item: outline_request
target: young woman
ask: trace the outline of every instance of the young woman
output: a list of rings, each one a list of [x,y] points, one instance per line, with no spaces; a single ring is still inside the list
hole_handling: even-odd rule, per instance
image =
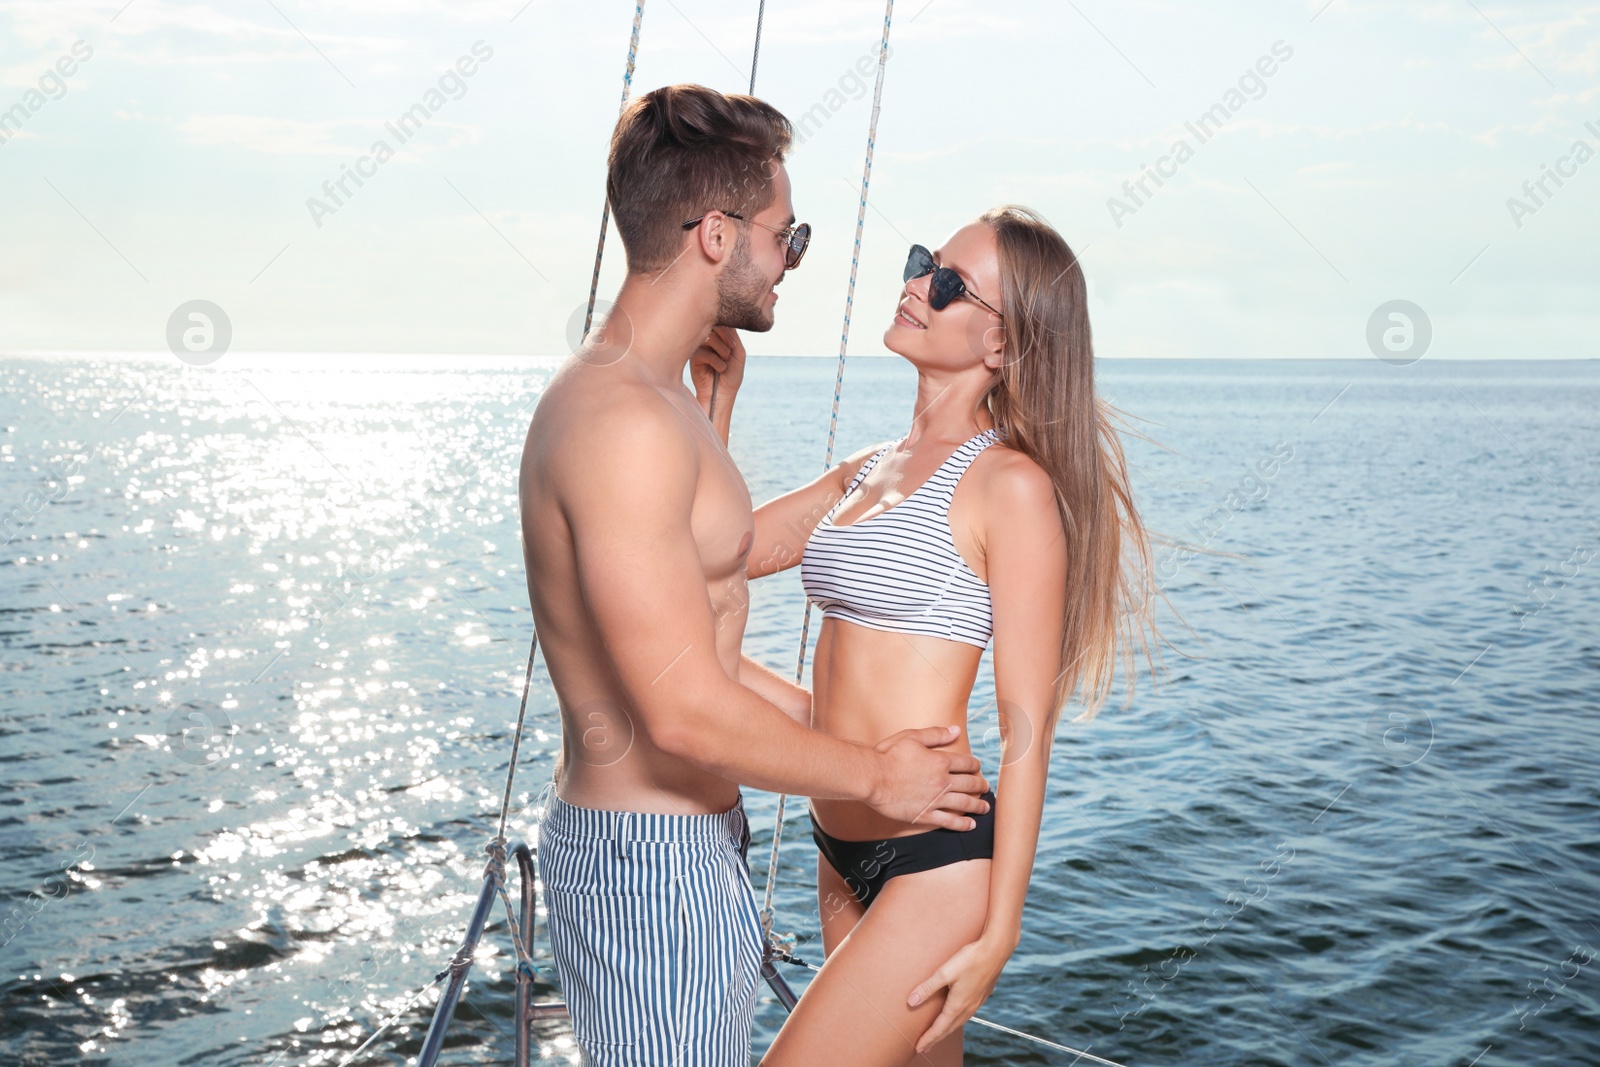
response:
[[[1083,272],[1068,244],[1035,212],[1009,205],[986,213],[931,252],[914,244],[906,265],[904,290],[883,344],[917,368],[918,381],[910,428],[899,441],[863,449],[816,480],[759,508],[748,570],[751,579],[800,564],[804,590],[823,615],[813,666],[812,726],[867,746],[911,725],[955,724],[963,731],[950,747],[966,752],[968,705],[982,653],[992,638],[1002,756],[999,776],[971,830],[932,829],[892,821],[854,801],[811,801],[825,961],[762,1062],[764,1067],[960,1065],[963,1023],[984,1003],[1016,946],[1039,833],[1053,735],[1060,709],[1080,687],[1087,721],[1108,695],[1119,645],[1133,664],[1120,624],[1142,637],[1151,604],[1149,539],[1135,508],[1109,405],[1097,398]],[[696,357],[696,388],[708,398],[713,371],[727,371],[713,415],[725,434],[743,352],[723,334]]]

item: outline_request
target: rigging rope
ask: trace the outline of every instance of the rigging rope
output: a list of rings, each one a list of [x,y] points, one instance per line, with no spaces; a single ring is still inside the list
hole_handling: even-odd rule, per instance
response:
[[[758,19],[756,29],[748,93],[754,95],[757,65],[759,57],[760,42],[764,15],[765,0],[760,0],[758,10]]]
[[[513,785],[524,728],[525,716],[538,642],[538,635],[535,631],[531,644],[513,740],[513,745],[496,836],[486,847],[490,857],[485,872],[493,877],[496,890],[504,906],[509,931],[519,968],[525,967],[536,973],[537,968],[532,959],[532,930],[525,936],[516,918],[516,911],[506,890],[505,866],[507,841],[505,836]],[[529,918],[536,921],[536,915]]]
[[[534,974],[539,970],[532,957],[533,928],[524,933],[517,920],[515,909],[507,891],[506,872],[506,831],[513,786],[524,728],[527,703],[538,645],[538,635],[536,629],[530,647],[496,835],[486,847],[490,857],[484,871],[493,878],[496,891],[503,904],[508,927],[519,969]],[[645,0],[637,0],[618,114],[626,109],[631,92],[631,84],[636,64]],[[585,338],[591,327],[609,219],[609,198],[603,212],[584,327]],[[551,779],[540,793],[542,798],[554,784],[554,765]],[[452,961],[452,967],[463,965],[465,961]]]
[[[857,280],[861,246],[886,66],[894,0],[887,0],[875,83],[847,294],[824,463],[824,471],[832,466],[854,296]],[[770,941],[772,935],[773,901],[786,796],[779,793],[761,920],[762,929]],[[800,684],[803,677],[811,614],[811,604],[808,598],[805,604],[794,683]]]
[[[759,0],[758,14],[749,83],[748,94],[754,95],[761,37],[764,20],[765,0]],[[708,420],[714,423],[720,383],[721,372],[713,372],[712,390],[709,403]]]
[[[604,205],[583,332],[585,338],[590,332],[596,300],[602,260],[609,222],[609,198]],[[637,0],[619,110],[619,116],[626,108],[631,92],[631,83],[635,68],[645,0]]]
[[[886,4],[858,208],[851,263],[824,462],[824,471],[832,466],[842,391],[842,386],[872,168],[895,0],[886,0]],[[794,941],[793,934],[781,937],[773,934],[774,908],[773,902],[784,817],[786,795],[779,793],[763,903],[760,915],[765,945],[772,956],[819,971],[817,967],[792,955],[785,947]],[[1112,1067],[1125,1067],[1119,1063],[971,1015],[969,1021],[1057,1050]],[[796,685],[800,684],[803,678],[812,606],[808,598],[804,610],[795,676]],[[759,51],[760,20],[758,15],[757,55]],[[714,412],[716,379],[714,379],[712,402]],[[754,86],[754,62],[753,58],[751,92]]]
[[[438,983],[451,972],[448,966],[436,975],[430,983],[417,989],[406,999],[405,1003],[384,1022],[359,1046],[340,1061],[338,1067],[346,1067],[357,1060],[366,1049],[401,1018],[401,1017],[421,995]]]

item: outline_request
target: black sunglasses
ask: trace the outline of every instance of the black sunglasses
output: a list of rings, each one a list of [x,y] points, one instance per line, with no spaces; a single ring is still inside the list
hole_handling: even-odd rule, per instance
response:
[[[808,245],[812,227],[807,223],[800,223],[780,229],[745,217],[733,211],[722,210],[721,213],[729,217],[761,226],[779,235],[785,242],[785,270],[792,269],[798,266]],[[699,224],[709,212],[681,224],[683,229],[687,230]]]
[[[1004,318],[1003,314],[967,288],[966,284],[955,270],[937,265],[928,249],[918,244],[912,244],[902,279],[907,282],[931,273],[933,277],[930,285],[929,304],[936,311],[943,310],[954,300],[962,296],[968,296],[998,316]]]

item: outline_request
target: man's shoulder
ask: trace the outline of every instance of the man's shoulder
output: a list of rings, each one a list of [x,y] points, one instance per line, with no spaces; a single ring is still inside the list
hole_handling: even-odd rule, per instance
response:
[[[602,434],[626,435],[633,426],[642,434],[674,431],[680,434],[686,429],[683,417],[659,391],[648,383],[626,374],[603,374],[570,360],[554,375],[543,391],[532,415],[531,427],[543,439],[555,442],[584,439]]]
[[[578,373],[554,378],[534,411],[528,441],[542,456],[543,464],[553,472],[565,468],[591,477],[611,469],[643,475],[666,466],[693,462],[697,450],[688,418],[652,385],[624,376],[599,376]]]

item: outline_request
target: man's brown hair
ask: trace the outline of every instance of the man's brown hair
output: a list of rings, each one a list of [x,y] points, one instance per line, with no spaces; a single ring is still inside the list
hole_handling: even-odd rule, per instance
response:
[[[776,108],[750,95],[725,94],[692,83],[660,87],[631,102],[619,119],[612,138],[608,159],[607,198],[625,249],[630,273],[656,271],[672,263],[683,242],[682,223],[712,210],[734,211],[747,218],[771,205],[777,163],[781,164],[792,139],[792,125]]]

